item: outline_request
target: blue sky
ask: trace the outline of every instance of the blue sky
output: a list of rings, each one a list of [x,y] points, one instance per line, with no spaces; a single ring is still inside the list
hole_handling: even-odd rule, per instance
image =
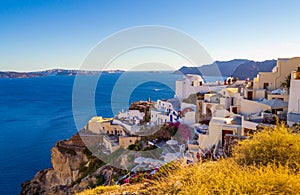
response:
[[[0,0],[0,70],[13,70],[22,71],[58,68],[74,69],[78,68],[91,49],[100,41],[111,34],[126,28],[142,25],[162,25],[172,27],[185,32],[195,38],[208,52],[214,60],[229,60],[235,58],[245,58],[255,60],[275,59],[279,57],[287,57],[300,56],[300,23],[299,0],[282,1],[271,0],[267,1],[246,0],[218,1],[214,0],[196,1],[181,1],[171,0],[167,1],[149,0],[110,1],[106,0],[93,1],[73,0],[62,1],[54,0],[36,0],[26,1]]]

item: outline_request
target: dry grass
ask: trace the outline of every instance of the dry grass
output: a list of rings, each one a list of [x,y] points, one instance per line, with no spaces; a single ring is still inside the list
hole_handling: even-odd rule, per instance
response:
[[[252,139],[245,140],[239,143],[234,149],[234,157],[236,161],[240,164],[244,164],[249,165],[253,164],[260,165],[267,165],[269,162],[284,165],[289,164],[289,166],[294,167],[300,165],[300,134],[292,133],[292,130],[287,128],[282,124],[278,124],[275,128],[266,128],[261,132],[255,134]]]
[[[252,166],[241,166],[231,159],[227,159],[216,162],[210,162],[202,164],[197,164],[184,168],[177,169],[166,178],[162,179],[156,183],[157,190],[157,194],[281,194],[297,194],[300,190],[300,174],[293,171],[286,166],[269,165],[260,167]]]
[[[188,165],[177,163],[160,172],[159,176],[151,183],[143,184],[145,183],[123,186],[110,186],[106,187],[102,186],[84,192],[79,195],[106,194],[123,194],[126,192],[138,194],[232,194],[300,194],[300,174],[299,170],[300,154],[300,143],[299,134],[294,134],[282,125],[278,125],[275,129],[265,129],[263,132],[255,134],[252,139],[246,140],[239,143],[234,150],[234,157],[213,162],[208,162],[201,164]]]

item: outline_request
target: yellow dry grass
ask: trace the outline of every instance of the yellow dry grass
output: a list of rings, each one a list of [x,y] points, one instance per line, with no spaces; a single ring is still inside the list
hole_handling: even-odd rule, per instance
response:
[[[138,194],[183,194],[202,194],[270,194],[300,194],[300,173],[299,169],[300,157],[300,141],[299,134],[294,134],[282,125],[278,125],[276,128],[268,129],[254,135],[252,139],[246,140],[239,143],[234,149],[234,157],[213,162],[208,162],[190,165],[180,163],[176,163],[170,168],[165,169],[160,173],[158,178],[147,184],[142,183],[140,184],[120,186],[100,186],[93,189],[84,191],[79,195],[112,194],[123,194],[126,192]]]

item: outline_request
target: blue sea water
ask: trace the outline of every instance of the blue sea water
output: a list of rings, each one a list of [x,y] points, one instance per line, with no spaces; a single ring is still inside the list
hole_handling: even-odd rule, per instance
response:
[[[73,84],[75,77],[59,76],[51,77],[30,78],[16,79],[0,79],[0,184],[0,194],[19,194],[21,189],[21,183],[32,178],[37,171],[51,167],[50,158],[50,149],[57,141],[71,137],[77,130],[74,122],[72,108],[72,94]],[[116,104],[114,109],[124,109],[128,108],[130,102],[140,100],[146,100],[150,97],[153,101],[160,99],[170,98],[174,96],[175,80],[181,77],[180,75],[174,75],[167,72],[154,73],[148,72],[131,72],[123,79],[120,90],[124,90],[124,93],[119,92],[116,99],[127,100],[126,93],[126,85],[132,82],[139,85],[133,90],[127,102],[122,101]],[[96,108],[97,114],[106,117],[110,117],[114,114],[111,108],[111,94],[118,79],[121,78],[121,74],[101,74],[95,95]],[[87,83],[96,79],[92,76],[84,76]],[[85,114],[83,117],[86,121],[93,115]],[[163,80],[165,85],[155,81],[159,80]],[[139,83],[142,78],[148,82]]]
[[[51,167],[50,158],[50,150],[57,141],[70,138],[73,134],[77,132],[73,116],[72,105],[72,93],[75,76],[54,76],[52,77],[29,78],[17,79],[0,79],[0,195],[5,194],[13,195],[20,193],[22,182],[32,179],[35,173],[40,170]],[[128,72],[125,74],[102,74],[98,82],[94,98],[96,110],[97,114],[106,117],[112,117],[115,110],[127,109],[130,103],[134,101],[151,99],[152,100],[171,98],[174,96],[175,80],[182,77],[181,75],[175,75],[168,72]],[[97,80],[97,77],[91,76],[82,76],[86,86]],[[80,117],[85,124],[94,114],[82,112]],[[213,81],[215,78],[208,78],[207,81]],[[81,89],[83,94],[87,91]],[[114,95],[112,99],[112,91]]]

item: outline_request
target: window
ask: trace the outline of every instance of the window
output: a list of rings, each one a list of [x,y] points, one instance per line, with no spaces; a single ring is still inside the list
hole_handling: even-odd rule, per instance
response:
[[[268,89],[269,85],[269,83],[264,83],[263,86],[264,89]]]
[[[191,86],[194,86],[194,82],[192,82]]]
[[[130,143],[132,143],[132,140],[129,140]]]

